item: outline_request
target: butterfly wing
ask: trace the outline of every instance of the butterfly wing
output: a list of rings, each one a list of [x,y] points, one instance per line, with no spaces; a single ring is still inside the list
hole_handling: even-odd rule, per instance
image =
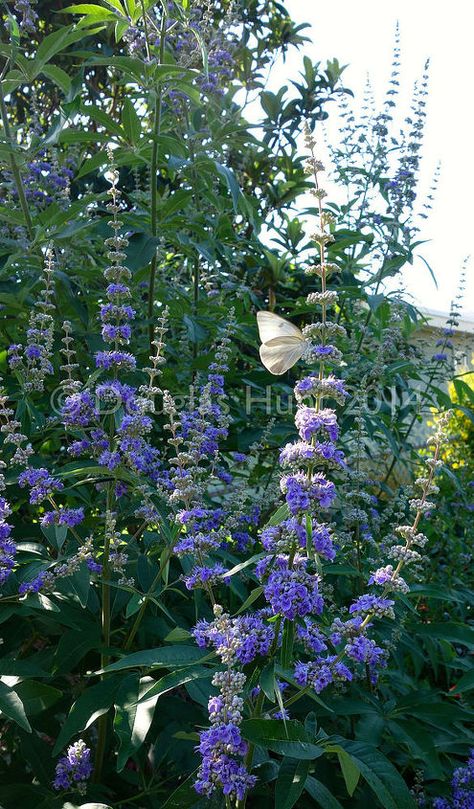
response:
[[[303,340],[303,336],[299,328],[287,320],[269,311],[260,311],[256,313],[260,339],[263,344],[273,339],[281,337],[294,337]]]
[[[263,364],[273,375],[282,375],[294,365],[301,357],[304,352],[306,346],[304,338],[293,336],[284,336],[271,339],[260,346],[260,357]]]

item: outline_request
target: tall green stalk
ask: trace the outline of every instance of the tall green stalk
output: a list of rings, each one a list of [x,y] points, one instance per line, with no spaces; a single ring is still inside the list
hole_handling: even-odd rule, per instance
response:
[[[21,173],[16,160],[14,151],[15,145],[12,135],[9,122],[2,83],[0,80],[0,111],[5,134],[5,139],[9,147],[9,160],[18,195],[20,204],[25,221],[27,231],[30,242],[33,243],[35,237],[33,225],[25,192]]]
[[[151,232],[153,237],[156,238],[158,233],[157,222],[157,202],[158,198],[157,185],[158,152],[159,148],[158,140],[161,130],[163,94],[161,82],[158,87],[154,110],[153,130],[152,139],[152,151],[150,169],[151,221]],[[156,248],[150,266],[150,272],[148,302],[149,340],[151,354],[153,349],[154,332],[153,315],[156,276],[158,260],[158,256]],[[159,59],[161,65],[163,63],[165,47],[166,27],[166,15],[163,10],[161,21],[160,38]]]
[[[111,533],[106,526],[104,540],[102,580],[102,596],[101,619],[103,651],[101,653],[101,667],[102,671],[108,665],[109,659],[108,649],[110,648],[111,616],[110,565],[109,565]],[[98,739],[97,743],[94,767],[94,782],[100,784],[107,741],[108,725],[108,714],[107,712],[99,718],[98,725]],[[107,495],[106,514],[109,514],[111,507],[111,500],[112,490],[110,482],[107,487]],[[102,673],[102,677],[107,676]]]

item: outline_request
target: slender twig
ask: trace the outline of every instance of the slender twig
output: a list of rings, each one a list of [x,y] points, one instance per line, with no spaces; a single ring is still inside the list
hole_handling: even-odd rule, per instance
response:
[[[9,160],[17,191],[20,204],[25,221],[26,230],[31,243],[33,243],[35,238],[34,229],[26,197],[21,173],[15,157],[14,151],[15,147],[10,127],[2,83],[0,81],[0,106],[1,116],[5,134],[5,139],[9,147]]]
[[[105,527],[102,579],[102,605],[101,609],[102,641],[104,645],[104,649],[101,653],[101,670],[108,666],[109,658],[108,650],[110,646],[111,614],[110,608],[111,604],[111,595],[109,578],[110,576],[110,567],[109,563],[110,551],[111,531],[106,519],[106,529]],[[108,720],[108,714],[107,712],[99,718],[98,725],[98,737],[95,760],[93,781],[100,784],[107,740]],[[110,514],[112,489],[110,483],[107,488],[106,514]]]
[[[173,547],[167,547],[165,555],[161,563],[158,571],[150,587],[144,596],[143,601],[123,648],[126,650],[130,649],[145,613],[146,608],[153,595],[160,580],[163,571],[171,556],[173,551]]]

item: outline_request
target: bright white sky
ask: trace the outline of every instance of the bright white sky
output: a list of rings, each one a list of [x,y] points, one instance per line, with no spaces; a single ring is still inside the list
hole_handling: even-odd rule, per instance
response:
[[[312,27],[303,32],[314,40],[298,53],[292,48],[285,63],[279,63],[272,71],[271,86],[279,86],[296,77],[304,53],[316,62],[335,57],[348,67],[344,74],[346,84],[360,100],[366,78],[369,73],[377,101],[383,99],[391,69],[395,24],[399,20],[401,37],[401,106],[408,108],[413,82],[420,76],[427,56],[431,59],[428,117],[423,153],[422,188],[428,187],[437,161],[441,161],[442,173],[434,208],[420,236],[429,240],[420,250],[435,271],[439,289],[437,290],[425,265],[419,260],[404,273],[405,287],[419,305],[447,313],[452,298],[456,293],[461,265],[468,254],[473,253],[464,302],[463,316],[474,317],[474,61],[473,56],[474,4],[473,0],[385,0],[339,0],[335,3],[318,0],[282,0],[295,22],[309,22]]]

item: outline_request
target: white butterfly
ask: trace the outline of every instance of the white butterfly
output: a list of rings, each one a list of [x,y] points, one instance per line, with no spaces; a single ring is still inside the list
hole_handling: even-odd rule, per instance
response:
[[[282,375],[294,365],[302,356],[306,348],[307,343],[300,329],[285,319],[271,312],[260,310],[257,314],[257,321],[261,342],[260,357],[263,364],[273,375]]]

